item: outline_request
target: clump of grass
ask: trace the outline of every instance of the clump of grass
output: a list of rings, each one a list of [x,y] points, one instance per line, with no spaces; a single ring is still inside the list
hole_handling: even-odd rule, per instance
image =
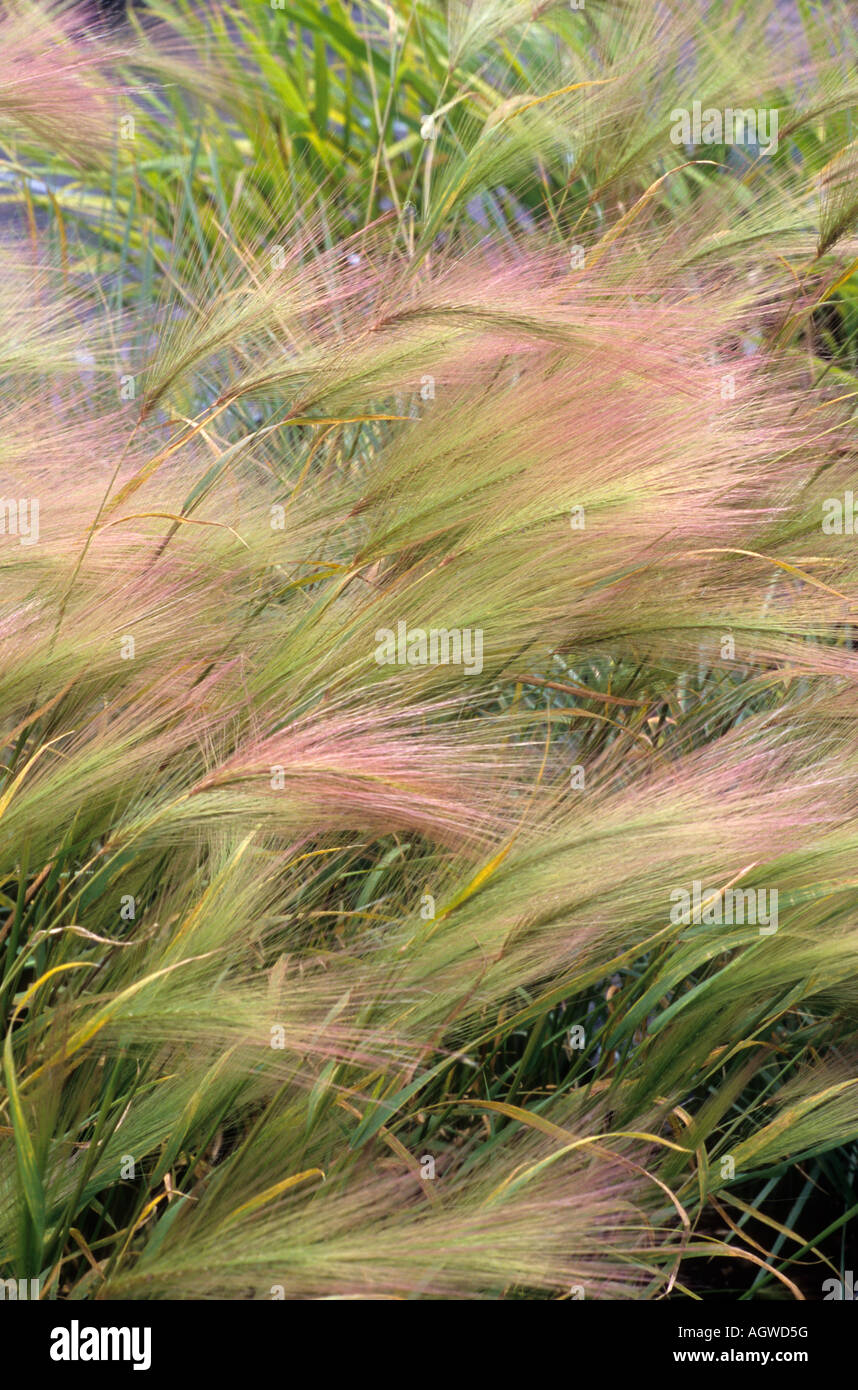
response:
[[[641,5],[588,16],[590,42],[555,51],[571,16],[487,3],[442,21],[435,7],[394,6],[389,39],[371,25],[358,48],[350,14],[304,9],[285,49],[264,46],[282,16],[156,7],[128,55],[99,42],[77,67],[76,16],[35,11],[94,103],[140,74],[165,82],[175,118],[92,147],[86,182],[64,184],[66,154],[27,102],[11,107],[27,243],[2,250],[4,432],[0,469],[6,524],[0,540],[0,995],[4,1090],[0,1103],[0,1271],[42,1280],[45,1297],[528,1296],[652,1297],[689,1289],[691,1263],[726,1251],[800,1295],[783,1243],[744,1240],[745,1187],[856,1141],[855,755],[852,728],[854,553],[848,537],[821,531],[822,502],[848,489],[853,428],[847,352],[834,373],[817,354],[812,312],[850,284],[855,239],[844,197],[811,213],[807,194],[841,136],[852,80],[825,56],[758,79],[773,101],[819,90],[793,134],[802,157],[717,171],[670,148],[666,58],[689,38],[687,9],[668,6],[658,35]],[[726,18],[697,37],[697,79],[726,94],[757,35]],[[775,932],[750,921],[677,920],[674,893],[705,884],[708,908],[736,890],[780,904]],[[480,632],[480,664],[379,657],[380,634]],[[375,112],[371,169],[346,152],[346,91]],[[332,192],[301,208],[311,149],[329,165]],[[445,109],[435,144],[417,158],[421,101]],[[487,240],[474,199],[510,197]],[[419,229],[396,213],[418,180],[424,196]],[[398,151],[387,129],[400,100],[411,126]],[[339,222],[356,184],[365,216],[347,232]],[[290,91],[285,134],[266,103]],[[296,183],[276,194],[274,149]],[[326,43],[339,55],[325,96]],[[240,74],[259,70],[258,101]],[[394,216],[377,205],[386,178]]]

